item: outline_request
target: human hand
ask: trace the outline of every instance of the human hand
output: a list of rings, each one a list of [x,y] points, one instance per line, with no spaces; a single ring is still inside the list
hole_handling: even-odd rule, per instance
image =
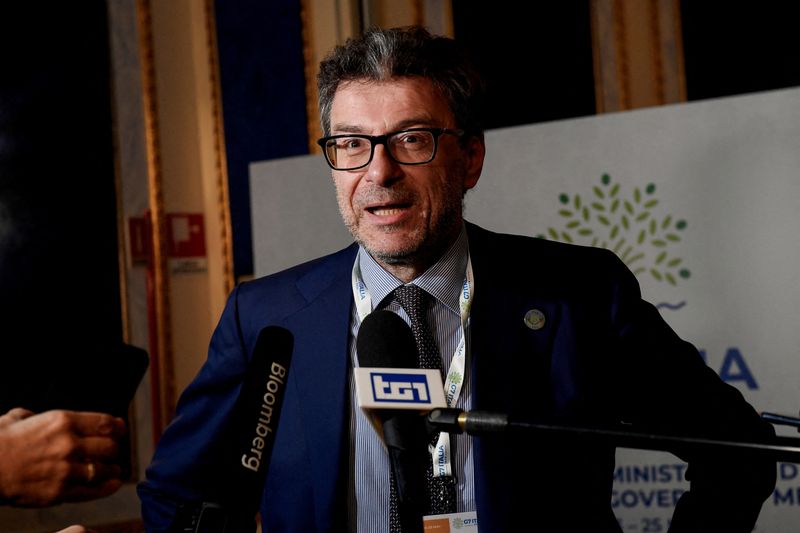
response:
[[[0,417],[0,497],[17,506],[38,507],[62,502],[83,501],[110,495],[121,487],[121,467],[116,463],[120,439],[126,432],[124,421],[106,414],[55,410],[37,414],[24,409],[17,408]]]

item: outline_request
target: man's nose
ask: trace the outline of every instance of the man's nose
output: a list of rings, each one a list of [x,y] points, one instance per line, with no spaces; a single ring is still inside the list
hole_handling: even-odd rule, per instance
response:
[[[366,180],[381,186],[389,186],[394,182],[398,180],[402,175],[399,164],[391,157],[385,145],[375,145],[372,160],[367,168],[366,176]]]

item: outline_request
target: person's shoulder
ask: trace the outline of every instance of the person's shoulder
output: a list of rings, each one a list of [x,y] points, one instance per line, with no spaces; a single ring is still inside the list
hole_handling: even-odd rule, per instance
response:
[[[336,297],[344,297],[350,289],[349,281],[353,263],[358,249],[357,245],[352,245],[338,252],[309,261],[270,275],[239,283],[230,294],[221,319],[222,324],[232,319],[242,331],[259,331],[266,325],[279,322],[289,315],[305,307],[321,295],[334,293]]]
[[[349,276],[358,248],[357,244],[353,244],[334,253],[311,260],[275,273],[240,283],[237,288],[238,298],[279,298],[304,288],[322,288],[340,280],[344,276]]]
[[[504,256],[508,262],[519,262],[520,258],[532,260],[537,264],[551,264],[560,269],[573,265],[590,265],[595,266],[602,265],[608,268],[616,269],[623,265],[617,255],[608,249],[549,240],[543,237],[505,233],[499,233],[482,228],[473,224],[468,224],[468,231],[470,238],[470,248],[482,253],[489,254],[497,260]]]
[[[555,287],[567,286],[575,290],[595,290],[622,282],[627,283],[636,280],[630,270],[615,253],[607,249],[553,241],[540,237],[493,232],[471,224],[467,226],[470,239],[470,251],[475,268],[512,278],[531,277],[546,280]]]

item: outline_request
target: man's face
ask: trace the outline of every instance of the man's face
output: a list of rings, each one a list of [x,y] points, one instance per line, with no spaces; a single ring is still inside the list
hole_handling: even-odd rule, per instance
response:
[[[407,265],[426,268],[439,257],[454,240],[462,226],[462,201],[464,193],[477,183],[482,167],[484,152],[483,140],[472,137],[464,146],[457,136],[445,134],[439,138],[438,151],[433,161],[422,165],[401,165],[391,159],[383,145],[376,146],[373,159],[368,166],[352,171],[332,171],[338,203],[344,222],[356,240],[379,262],[385,265]],[[345,82],[337,90],[331,108],[331,135],[351,133],[378,135],[416,127],[456,128],[455,120],[446,100],[428,79],[416,78],[401,78],[382,82]]]

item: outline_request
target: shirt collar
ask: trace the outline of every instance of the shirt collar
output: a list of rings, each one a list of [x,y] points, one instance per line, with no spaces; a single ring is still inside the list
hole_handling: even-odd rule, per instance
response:
[[[459,298],[465,277],[468,258],[468,241],[465,227],[463,224],[461,230],[456,240],[437,262],[411,282],[426,291],[455,313],[459,314]],[[358,259],[363,281],[371,296],[372,301],[377,304],[383,301],[389,294],[403,283],[381,267],[364,248],[359,247]]]

